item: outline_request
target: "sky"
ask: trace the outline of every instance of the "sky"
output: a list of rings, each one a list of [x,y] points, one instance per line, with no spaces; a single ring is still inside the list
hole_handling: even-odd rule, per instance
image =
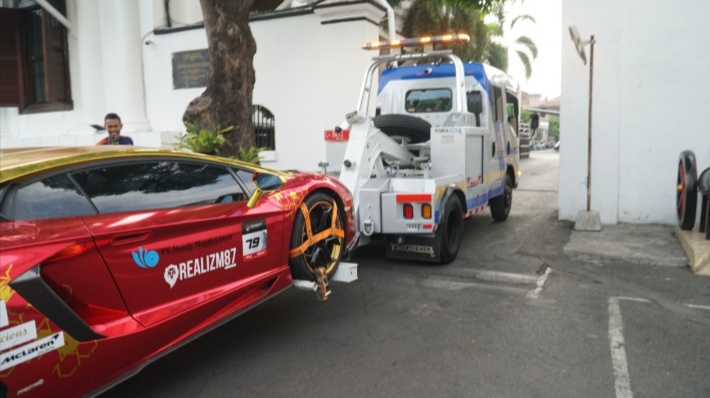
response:
[[[522,35],[529,36],[538,48],[538,57],[532,64],[532,74],[530,79],[526,81],[523,67],[516,53],[512,49],[509,54],[509,74],[520,82],[523,90],[532,94],[540,94],[544,97],[553,98],[560,95],[561,57],[562,38],[569,42],[569,37],[562,37],[561,20],[561,6],[562,0],[523,0],[519,0],[514,4],[506,7],[506,21],[511,21],[515,16],[525,14],[530,15],[536,20],[535,24],[526,20],[517,22],[513,32],[506,32],[505,39],[511,41]],[[572,45],[571,41],[567,44]]]

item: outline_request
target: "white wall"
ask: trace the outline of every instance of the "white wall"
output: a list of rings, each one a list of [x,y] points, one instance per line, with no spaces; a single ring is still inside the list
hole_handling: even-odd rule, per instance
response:
[[[53,146],[92,145],[104,135],[97,135],[89,125],[93,123],[103,123],[103,113],[93,115],[87,113],[94,109],[93,105],[103,103],[103,89],[101,84],[93,87],[93,92],[100,91],[100,98],[86,98],[91,91],[87,91],[95,75],[86,58],[82,56],[96,49],[99,25],[96,21],[96,7],[93,0],[87,3],[86,0],[67,0],[67,17],[71,21],[73,28],[68,37],[68,49],[70,56],[71,88],[74,105],[72,110],[21,115],[16,107],[0,107],[0,137],[2,147],[35,146]],[[88,79],[84,80],[77,77],[85,75]],[[77,3],[82,4],[82,8],[78,10]],[[98,59],[100,68],[100,57],[93,56]]]
[[[324,130],[333,128],[344,120],[346,113],[355,110],[363,74],[375,53],[360,50],[361,43],[378,39],[378,27],[368,22],[353,22],[321,25],[322,16],[312,14],[297,17],[253,22],[251,27],[257,42],[257,51],[254,61],[256,80],[252,103],[266,106],[275,116],[276,144],[276,160],[268,166],[314,171],[318,169],[318,162],[325,159]]]
[[[592,209],[600,212],[602,223],[613,224],[618,222],[671,224],[675,222],[675,192],[678,156],[683,149],[695,150],[700,171],[710,166],[710,133],[704,115],[710,107],[710,82],[707,78],[710,62],[710,27],[705,20],[710,13],[710,2],[703,0],[686,0],[674,3],[642,0],[567,0],[563,2],[562,17],[563,40],[562,69],[561,135],[563,142],[560,163],[560,219],[574,220],[578,211],[586,209],[587,138],[589,66],[584,66],[577,55],[567,32],[568,26],[576,25],[586,40],[593,34],[595,38],[592,134]]]
[[[205,88],[173,89],[172,70],[172,53],[207,48],[206,34],[202,28],[156,34],[152,30],[166,26],[163,0],[144,1],[134,0],[68,0],[68,19],[77,27],[69,41],[70,65],[74,111],[19,115],[16,108],[0,108],[0,129],[3,147],[50,145],[92,145],[106,133],[95,133],[89,124],[102,124],[105,113],[112,111],[122,116],[130,114],[145,117],[131,126],[124,119],[124,133],[132,137],[137,146],[170,146],[184,130],[182,115],[189,102],[201,94]],[[371,3],[345,2],[345,5],[321,7],[314,12],[296,13],[286,17],[254,20],[250,25],[258,47],[254,62],[256,77],[252,103],[267,107],[275,116],[276,151],[269,154],[266,166],[316,171],[320,160],[325,160],[324,129],[331,129],[342,122],[346,113],[355,109],[363,73],[375,53],[360,50],[361,43],[379,39],[379,28],[376,23],[385,15],[384,9]],[[170,2],[173,27],[202,20],[199,3],[192,0],[175,0]],[[130,42],[118,43],[106,21],[118,17],[114,22],[124,30],[133,24]],[[129,69],[137,66],[143,75],[117,78],[116,68]],[[136,56],[116,58],[111,56],[119,49],[137,47]],[[126,22],[113,9],[135,14]],[[127,80],[140,86],[122,83]],[[123,105],[115,105],[117,97]]]

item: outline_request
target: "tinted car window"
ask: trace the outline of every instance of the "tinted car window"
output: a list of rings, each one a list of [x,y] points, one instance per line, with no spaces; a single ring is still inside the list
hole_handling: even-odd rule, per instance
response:
[[[239,169],[234,169],[234,171],[241,180],[246,186],[247,188],[250,192],[254,192],[255,188],[256,188],[252,180],[253,175],[253,171],[247,171]]]
[[[227,169],[223,167],[201,164],[170,161],[155,161],[153,162],[137,163],[107,166],[73,173],[74,177],[86,192],[101,213],[177,207],[232,202],[246,200],[247,197]]]
[[[14,202],[14,220],[22,220],[39,219],[74,216],[92,214],[96,212],[89,202],[67,175],[63,174],[41,180],[18,189]]]

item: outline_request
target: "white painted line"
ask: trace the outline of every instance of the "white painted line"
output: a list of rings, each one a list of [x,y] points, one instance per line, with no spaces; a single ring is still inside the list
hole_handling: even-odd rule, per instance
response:
[[[609,300],[609,335],[612,363],[614,371],[616,398],[632,398],[633,396],[631,389],[626,356],[624,347],[625,345],[623,333],[623,324],[620,309],[619,301],[622,300],[648,303],[649,301],[644,299],[628,297],[611,297]]]
[[[532,298],[537,299],[549,274],[551,273],[552,269],[551,267],[547,267],[547,268],[544,274],[539,276],[537,279],[536,283],[537,287],[533,290],[528,292],[527,295],[528,298]]]
[[[609,299],[609,334],[612,363],[614,371],[616,398],[632,398],[633,396],[630,385],[630,382],[624,345],[623,326],[618,298],[614,297]]]
[[[480,280],[504,283],[519,284],[533,284],[537,282],[538,277],[531,275],[520,274],[503,272],[495,271],[482,271],[475,276]]]
[[[697,309],[710,310],[710,306],[699,305],[689,304],[685,304],[683,305],[690,308]]]

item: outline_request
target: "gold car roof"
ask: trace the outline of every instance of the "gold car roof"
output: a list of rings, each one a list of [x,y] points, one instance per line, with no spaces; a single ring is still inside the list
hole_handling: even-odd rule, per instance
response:
[[[103,160],[118,159],[168,157],[216,162],[222,164],[248,168],[253,170],[276,175],[285,178],[289,173],[262,167],[258,165],[243,162],[227,158],[182,151],[128,146],[88,146],[86,147],[32,147],[0,149],[0,183],[38,173],[66,167],[85,164]]]

